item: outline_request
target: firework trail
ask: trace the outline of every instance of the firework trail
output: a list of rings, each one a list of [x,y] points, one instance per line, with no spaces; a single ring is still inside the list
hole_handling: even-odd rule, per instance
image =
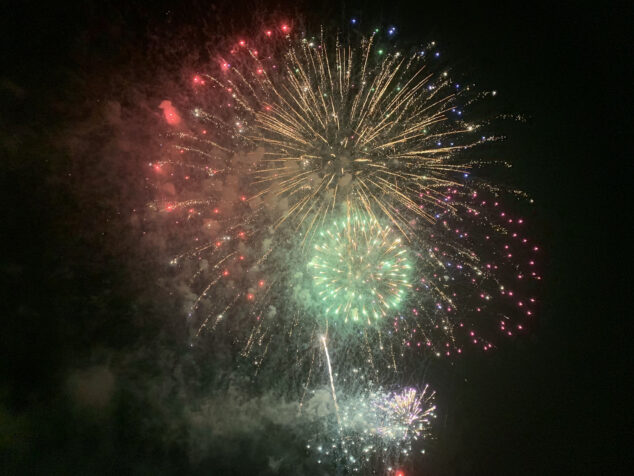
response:
[[[340,421],[339,410],[337,402],[336,393],[335,389],[331,363],[325,336],[322,336],[321,339],[326,357],[327,361],[330,384],[332,395],[334,405],[338,423],[340,426]]]

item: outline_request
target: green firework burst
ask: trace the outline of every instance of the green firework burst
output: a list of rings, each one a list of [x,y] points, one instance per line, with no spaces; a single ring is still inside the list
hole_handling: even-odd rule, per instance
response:
[[[383,226],[374,218],[361,213],[354,213],[337,220],[319,233],[314,246],[314,254],[309,266],[316,292],[320,301],[325,307],[325,317],[341,319],[345,322],[361,322],[371,324],[386,316],[391,311],[396,311],[405,299],[406,293],[410,286],[410,266],[407,249],[403,247],[400,236],[393,232],[389,226]]]

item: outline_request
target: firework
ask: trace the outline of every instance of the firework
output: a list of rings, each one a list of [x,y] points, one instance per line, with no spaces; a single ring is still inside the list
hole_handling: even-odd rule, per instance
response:
[[[344,322],[359,321],[369,324],[378,319],[386,317],[390,311],[396,311],[405,299],[407,290],[410,286],[408,272],[410,268],[407,258],[407,251],[401,244],[401,238],[393,233],[390,227],[382,227],[370,216],[363,214],[350,214],[334,221],[330,227],[318,233],[314,246],[314,255],[309,264],[319,299],[324,303],[323,314],[328,317],[341,318]]]
[[[412,388],[389,392],[381,389],[361,392],[342,401],[339,407],[340,418],[335,426],[334,422],[324,422],[323,431],[307,447],[314,451],[320,463],[340,464],[356,472],[368,466],[378,465],[389,470],[397,466],[412,453],[414,445],[419,446],[422,441],[429,437],[432,422],[435,417],[434,393],[426,387],[422,391]]]
[[[503,208],[500,197],[516,197],[472,176],[479,163],[469,158],[467,149],[494,139],[480,133],[481,125],[463,119],[465,109],[475,98],[472,87],[459,85],[437,62],[435,43],[404,53],[376,34],[361,42],[294,36],[288,27],[253,41],[241,40],[204,73],[193,76],[191,97],[180,104],[162,104],[170,129],[165,138],[172,147],[154,166],[160,198],[156,205],[174,225],[173,244],[180,249],[171,263],[187,277],[185,285],[195,291],[188,312],[196,337],[221,327],[243,343],[243,354],[259,366],[270,348],[296,342],[314,342],[316,335],[352,330],[360,345],[352,347],[340,340],[333,343],[359,355],[354,361],[387,362],[386,367],[396,371],[398,356],[410,349],[430,350],[437,355],[459,355],[468,344],[488,351],[499,334],[510,337],[529,329],[537,306],[534,283],[541,278],[537,263],[538,247],[528,235],[524,219]],[[316,353],[298,351],[295,363],[309,373]]]
[[[307,444],[321,462],[339,464],[354,472],[376,466],[392,471],[428,436],[435,409],[433,391],[398,386],[406,372],[411,376],[423,367],[419,356],[456,356],[469,345],[488,352],[500,335],[510,338],[529,329],[537,308],[536,285],[541,278],[538,263],[539,248],[530,237],[524,217],[512,211],[523,205],[503,202],[524,200],[524,194],[498,187],[479,178],[480,166],[492,163],[474,159],[473,148],[497,139],[484,133],[484,124],[468,119],[470,103],[495,96],[458,83],[439,62],[435,43],[404,52],[391,42],[395,29],[359,40],[306,36],[285,26],[253,40],[237,39],[233,48],[194,76],[185,93],[161,103],[165,124],[163,157],[151,164],[158,197],[151,207],[163,221],[164,245],[173,252],[173,276],[184,297],[193,341],[236,346],[241,357],[252,364],[261,381],[274,382],[285,396],[298,400],[298,419],[315,431]],[[327,400],[333,411],[312,411]],[[325,388],[324,393],[315,398],[315,388]]]
[[[225,124],[228,112],[235,127],[231,132],[234,141],[264,150],[263,158],[253,170],[252,184],[260,189],[249,200],[271,197],[288,202],[288,207],[276,220],[275,227],[289,221],[308,238],[316,224],[322,222],[344,202],[373,216],[384,215],[406,238],[411,228],[411,219],[435,222],[433,208],[452,208],[443,200],[445,187],[462,187],[457,179],[469,169],[468,164],[456,162],[454,153],[484,141],[474,133],[477,126],[460,120],[461,111],[456,112],[455,101],[462,92],[448,77],[447,72],[433,73],[426,68],[426,49],[406,54],[375,47],[375,34],[356,47],[338,40],[329,45],[323,35],[318,39],[284,37],[282,51],[273,56],[242,43],[232,51],[232,61],[221,59],[219,74],[196,76],[223,99],[215,111],[196,109],[195,114],[211,125]]]

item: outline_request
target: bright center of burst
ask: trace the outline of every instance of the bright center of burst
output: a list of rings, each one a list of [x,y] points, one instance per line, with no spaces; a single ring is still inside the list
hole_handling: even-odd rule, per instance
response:
[[[352,179],[357,170],[357,164],[352,158],[348,150],[331,150],[329,149],[321,152],[317,163],[318,167],[315,169],[322,179],[332,177],[340,178],[347,175],[350,175],[350,179]],[[309,167],[316,165],[308,161],[302,165]],[[328,182],[333,185],[339,182],[338,180]]]
[[[346,322],[362,322],[370,324],[388,315],[389,311],[396,311],[404,300],[407,290],[411,287],[410,280],[411,267],[408,261],[407,250],[403,246],[400,238],[388,227],[383,227],[373,218],[367,217],[362,214],[354,214],[336,221],[318,234],[314,248],[314,254],[309,266],[318,299],[325,306],[324,310],[326,317],[337,317]]]
[[[315,155],[310,158],[302,156],[299,163],[303,170],[312,170],[317,173],[320,178],[324,180],[326,188],[339,188],[344,187],[354,181],[359,174],[367,176],[376,171],[376,168],[367,168],[368,163],[374,162],[375,164],[384,167],[391,165],[377,160],[372,160],[364,152],[360,151],[351,144],[345,145],[339,144],[337,145],[322,145],[322,147],[315,151]],[[332,141],[336,143],[337,139]]]

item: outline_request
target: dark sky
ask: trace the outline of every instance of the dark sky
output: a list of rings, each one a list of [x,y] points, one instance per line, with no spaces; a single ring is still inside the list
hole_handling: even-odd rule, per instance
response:
[[[107,129],[91,128],[92,104],[98,100],[134,101],[131,97],[122,98],[107,76],[130,74],[130,82],[154,74],[151,64],[144,72],[130,72],[130,55],[147,49],[154,29],[195,29],[202,17],[212,32],[238,31],[263,12],[290,16],[299,11],[310,24],[345,22],[353,14],[365,24],[395,24],[404,40],[437,40],[453,65],[484,88],[498,90],[502,112],[522,114],[528,122],[510,126],[502,152],[514,163],[512,181],[536,199],[534,231],[545,251],[543,303],[539,326],[530,337],[515,341],[491,355],[477,356],[430,370],[445,404],[436,439],[427,455],[408,468],[409,474],[615,474],[631,457],[619,449],[631,433],[630,414],[619,397],[631,379],[624,322],[630,319],[631,287],[623,280],[631,265],[629,222],[630,157],[626,157],[630,138],[632,11],[622,2],[596,2],[591,8],[523,2],[508,6],[475,2],[360,2],[361,7],[333,2],[296,3],[291,9],[282,2],[192,2],[85,2],[5,2],[2,7],[2,66],[0,76],[0,175],[4,199],[2,272],[2,372],[0,388],[0,473],[12,474],[260,474],[267,446],[257,434],[236,440],[239,450],[219,447],[195,463],[187,452],[187,435],[166,439],[162,433],[183,431],[169,421],[179,410],[160,406],[148,396],[168,371],[170,381],[216,378],[196,364],[197,355],[187,355],[175,304],[137,276],[161,272],[129,228],[125,213],[147,199],[146,191],[136,189],[143,172],[102,158],[99,151],[111,146]],[[189,361],[177,379],[169,361]],[[99,383],[86,396],[78,389],[87,381]],[[72,400],[85,397],[94,403],[88,410]],[[114,361],[121,372],[114,377],[107,370]],[[145,382],[143,389],[125,382]]]

